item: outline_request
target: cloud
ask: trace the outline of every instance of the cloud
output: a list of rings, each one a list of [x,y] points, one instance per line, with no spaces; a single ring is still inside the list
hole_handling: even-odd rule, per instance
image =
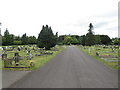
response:
[[[51,26],[53,30],[53,32],[58,32],[60,35],[65,34],[75,34],[82,35],[88,33],[89,23],[93,23],[94,27],[94,31],[97,33],[103,33],[112,36],[110,37],[115,36],[117,35],[115,33],[117,32],[115,26],[116,28],[117,22],[117,8],[118,0],[3,0],[1,1],[0,10],[1,14],[0,15],[0,22],[4,23],[3,24],[2,29],[2,35],[5,30],[7,27],[11,34],[12,33],[16,35],[21,35],[25,33],[26,33],[29,35],[34,35],[37,37],[42,27],[42,25],[46,25],[47,24]],[[113,34],[111,35],[111,31]],[[114,34],[113,32],[114,30]]]
[[[109,23],[107,22],[99,22],[101,23],[97,23],[95,26],[96,28],[100,28],[103,27]]]

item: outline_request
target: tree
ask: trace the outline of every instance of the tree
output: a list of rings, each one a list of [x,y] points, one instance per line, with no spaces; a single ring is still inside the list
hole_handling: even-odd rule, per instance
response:
[[[21,41],[21,37],[19,36],[15,36],[14,39],[16,41]]]
[[[112,41],[114,45],[120,45],[120,38],[112,38]]]
[[[40,48],[44,48],[44,46],[46,50],[48,50],[56,45],[56,39],[55,35],[54,35],[52,30],[50,26],[49,28],[47,24],[46,26],[43,25],[42,29],[38,36],[38,42],[37,46]]]
[[[66,45],[70,45],[72,41],[72,37],[68,36],[65,36],[64,39],[63,43]]]
[[[80,37],[80,43],[81,45],[85,46],[85,37],[87,36],[83,35],[81,36]]]
[[[90,46],[95,44],[95,34],[94,36],[92,29],[93,31],[93,27],[92,23],[90,23],[88,33],[86,35],[85,41],[85,45]]]
[[[101,40],[100,35],[95,35],[95,44],[101,44]]]
[[[14,44],[14,35],[13,34],[9,34],[9,32],[6,28],[6,32],[5,30],[3,40],[3,45],[10,45]]]
[[[55,35],[56,45],[58,42],[58,32],[57,31]]]
[[[79,43],[78,39],[76,37],[72,37],[72,39],[71,44],[76,45]]]
[[[14,45],[21,45],[22,44],[21,37],[19,36],[15,36],[14,39]]]
[[[100,35],[101,41],[101,43],[107,45],[111,43],[112,41],[108,35]]]
[[[71,35],[71,36],[76,42],[73,44],[80,44],[80,36],[76,35]]]
[[[23,45],[28,45],[29,41],[28,43],[28,35],[27,37],[26,33],[22,35],[21,40],[21,41]]]
[[[65,36],[64,39],[63,43],[67,45],[74,44],[75,45],[79,43],[80,42],[76,39],[77,38],[69,35],[67,36]]]
[[[31,44],[36,44],[37,42],[37,40],[35,36],[29,36],[28,39],[28,43]]]

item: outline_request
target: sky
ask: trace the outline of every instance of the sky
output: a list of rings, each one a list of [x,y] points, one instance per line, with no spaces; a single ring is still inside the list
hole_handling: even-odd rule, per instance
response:
[[[37,37],[41,30],[43,25],[47,25],[46,24],[51,27],[54,33],[58,32],[59,35],[69,35],[67,34],[74,35],[85,35],[88,31],[89,27],[88,27],[90,23],[92,23],[94,27],[93,31],[97,34],[107,35],[111,37],[111,38],[118,37],[118,1],[120,0],[1,0],[0,3],[0,21],[2,24],[2,25],[1,27],[0,25],[2,36],[7,27],[8,31],[9,29],[10,34],[15,34],[16,36],[20,35],[21,36],[25,33],[27,33],[28,36],[32,36],[33,35]]]

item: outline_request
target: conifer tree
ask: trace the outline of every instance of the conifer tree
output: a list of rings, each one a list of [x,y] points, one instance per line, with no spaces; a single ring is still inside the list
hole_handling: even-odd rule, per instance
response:
[[[91,22],[89,25],[89,29],[87,35],[86,33],[85,41],[85,45],[90,46],[95,44],[95,36],[92,30],[93,30],[93,26]]]
[[[55,35],[54,35],[52,30],[50,26],[49,28],[47,24],[46,26],[43,25],[42,29],[38,36],[38,42],[37,46],[40,48],[44,48],[44,46],[46,50],[48,50],[56,45],[56,39]]]

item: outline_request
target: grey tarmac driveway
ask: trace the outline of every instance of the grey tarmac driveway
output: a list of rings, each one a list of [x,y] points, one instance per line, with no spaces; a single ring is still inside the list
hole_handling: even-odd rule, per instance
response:
[[[76,47],[72,46],[70,46],[67,48],[61,53],[52,60],[45,64],[44,66],[37,70],[30,73],[20,80],[12,85],[11,88],[117,88],[118,86],[118,71],[116,70],[114,70],[108,67],[89,56],[80,50]]]

